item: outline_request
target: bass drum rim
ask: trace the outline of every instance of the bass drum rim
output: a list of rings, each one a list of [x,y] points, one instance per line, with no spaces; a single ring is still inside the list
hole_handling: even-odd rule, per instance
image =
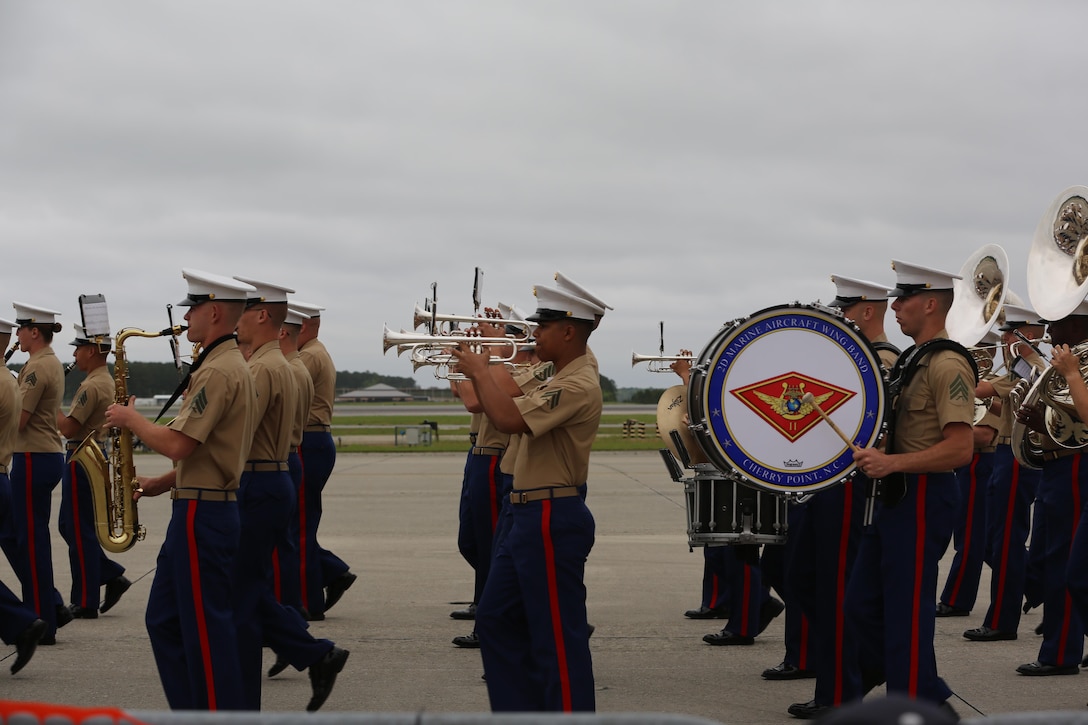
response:
[[[842,444],[843,452],[833,460],[841,468],[826,480],[798,485],[783,485],[752,477],[725,454],[710,425],[711,413],[707,408],[711,385],[716,379],[713,369],[717,367],[721,354],[731,341],[754,325],[778,315],[802,314],[812,316],[832,325],[845,334],[863,356],[871,372],[867,373],[865,407],[872,420],[864,425],[865,433],[857,442],[860,447],[870,447],[881,437],[886,410],[887,394],[879,357],[871,342],[864,337],[858,327],[835,310],[814,304],[791,303],[771,306],[725,324],[704,347],[693,366],[688,395],[689,418],[696,441],[709,461],[721,470],[745,485],[778,494],[792,495],[815,492],[844,482],[852,477],[856,471],[849,448]],[[775,467],[767,465],[767,469],[772,472]]]

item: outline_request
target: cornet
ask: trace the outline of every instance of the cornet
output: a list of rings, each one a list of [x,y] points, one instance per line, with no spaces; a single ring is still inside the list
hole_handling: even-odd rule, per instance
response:
[[[632,367],[642,363],[647,363],[648,372],[667,373],[673,372],[670,366],[672,362],[683,361],[694,361],[695,355],[645,355],[632,352]]]

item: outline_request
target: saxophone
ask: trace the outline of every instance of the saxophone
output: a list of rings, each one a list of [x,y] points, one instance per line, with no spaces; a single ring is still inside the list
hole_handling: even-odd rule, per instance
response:
[[[82,466],[89,480],[92,496],[97,537],[104,550],[114,553],[127,552],[137,541],[145,539],[146,529],[138,523],[137,506],[133,496],[139,485],[134,466],[132,433],[127,429],[110,428],[111,442],[108,459],[94,438],[94,432],[83,440],[72,456],[72,460]],[[126,328],[117,333],[114,345],[114,357],[115,403],[125,406],[128,402],[128,368],[123,345],[129,337],[158,337],[166,335],[177,336],[186,328],[179,325],[157,332]]]

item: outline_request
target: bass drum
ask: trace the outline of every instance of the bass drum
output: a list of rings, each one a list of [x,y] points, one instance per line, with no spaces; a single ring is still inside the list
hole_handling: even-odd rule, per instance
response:
[[[772,307],[725,325],[700,354],[689,383],[688,410],[695,439],[711,463],[746,485],[780,494],[799,494],[817,491],[845,481],[856,471],[851,450],[819,414],[816,405],[859,447],[874,446],[881,433],[885,414],[886,392],[877,353],[857,327],[830,308],[796,304]],[[811,392],[813,403],[803,400]]]

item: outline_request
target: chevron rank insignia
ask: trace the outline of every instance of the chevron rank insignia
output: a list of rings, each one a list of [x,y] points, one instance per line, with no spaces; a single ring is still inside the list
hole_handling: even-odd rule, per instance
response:
[[[87,405],[88,396],[86,391],[83,391],[77,400],[77,404],[81,407]]]
[[[550,410],[554,410],[558,405],[562,391],[557,389],[558,390],[550,390],[542,393],[542,397],[547,404]]]
[[[37,382],[36,372],[32,372],[26,377],[25,382],[31,387],[35,387]]]
[[[202,414],[207,407],[208,401],[206,393],[206,389],[202,387],[198,393],[192,397],[190,406],[197,415]]]
[[[957,375],[954,381],[950,384],[949,389],[950,399],[963,401],[965,402],[973,400],[974,395],[972,390],[968,386],[961,375]]]

